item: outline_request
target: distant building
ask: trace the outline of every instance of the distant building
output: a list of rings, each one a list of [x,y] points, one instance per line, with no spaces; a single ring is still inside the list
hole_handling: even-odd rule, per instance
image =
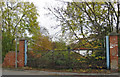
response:
[[[74,48],[74,51],[72,51],[80,54],[84,56],[91,55],[92,54],[92,50],[88,48]]]

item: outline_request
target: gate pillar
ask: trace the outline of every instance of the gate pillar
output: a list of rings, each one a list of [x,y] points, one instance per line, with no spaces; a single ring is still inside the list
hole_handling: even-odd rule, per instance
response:
[[[27,65],[27,40],[24,39],[20,39],[19,42],[19,47],[18,60],[18,67],[23,67]]]
[[[113,32],[113,34],[112,32],[109,36],[110,48],[110,68],[112,72],[118,72],[118,34]]]

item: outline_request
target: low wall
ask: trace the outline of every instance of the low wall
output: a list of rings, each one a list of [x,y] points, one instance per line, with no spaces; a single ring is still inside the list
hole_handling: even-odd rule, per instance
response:
[[[3,67],[15,67],[15,52],[11,51],[13,52],[8,52],[5,56],[3,64]]]
[[[23,39],[19,41],[19,51],[17,55],[17,66],[20,67],[24,67],[24,63],[26,62],[24,62],[25,60],[24,56],[25,58],[25,39],[24,41]],[[3,67],[15,67],[15,59],[16,61],[15,55],[15,51],[12,51],[8,52],[5,56],[3,64]]]
[[[9,52],[8,52],[5,56],[3,64],[3,67],[15,67],[15,51],[11,51]],[[17,61],[18,59],[17,65],[18,63],[18,67],[23,67],[24,63],[21,58],[21,53],[19,52],[17,56],[18,56]],[[24,58],[24,57],[23,56],[23,58]]]

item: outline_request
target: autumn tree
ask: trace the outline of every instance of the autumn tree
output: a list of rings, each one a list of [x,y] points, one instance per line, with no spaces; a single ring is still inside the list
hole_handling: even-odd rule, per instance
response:
[[[32,45],[28,46],[34,50],[32,51],[37,51],[46,50],[44,51],[48,50],[51,50],[52,48],[51,41],[49,37],[50,36],[46,36],[40,33],[40,31],[38,32],[32,36],[31,40],[30,38],[30,44]]]
[[[90,42],[89,41],[91,37],[92,41],[94,37],[94,40],[101,40],[101,42],[103,42],[103,38],[114,30],[116,29],[116,32],[119,33],[119,15],[119,2],[88,2],[64,2],[64,5],[68,7],[65,8],[64,6],[62,7],[47,8],[51,11],[50,12],[56,17],[56,19],[61,22],[60,23],[59,25],[61,26],[62,33],[68,36],[69,34],[70,38],[70,39],[81,42],[82,44],[82,42],[81,38],[85,38],[82,40],[86,40],[86,42]],[[117,8],[113,7],[116,6],[117,6]],[[89,36],[93,35],[92,36],[92,37]]]
[[[63,50],[67,49],[67,46],[65,42],[63,41],[54,41],[56,42],[52,42],[52,49],[55,50]]]
[[[15,50],[15,37],[17,36],[17,38],[28,37],[29,35],[33,35],[34,34],[40,30],[40,26],[38,24],[37,17],[38,15],[37,10],[33,3],[25,2],[19,2],[21,1],[15,2],[6,1],[4,2],[0,2],[0,6],[1,10],[0,9],[2,20],[1,19],[2,23],[2,47],[3,55],[9,51],[11,51]],[[16,34],[16,33],[17,31],[17,35],[14,34]]]

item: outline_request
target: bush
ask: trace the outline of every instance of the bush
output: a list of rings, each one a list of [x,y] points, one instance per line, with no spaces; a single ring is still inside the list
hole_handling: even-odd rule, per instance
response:
[[[98,69],[102,68],[106,68],[105,54],[104,52],[99,50],[100,51],[94,51],[94,52],[91,56],[87,56],[88,60],[87,58],[88,61],[86,62],[90,65],[91,65],[92,68],[98,68]]]

